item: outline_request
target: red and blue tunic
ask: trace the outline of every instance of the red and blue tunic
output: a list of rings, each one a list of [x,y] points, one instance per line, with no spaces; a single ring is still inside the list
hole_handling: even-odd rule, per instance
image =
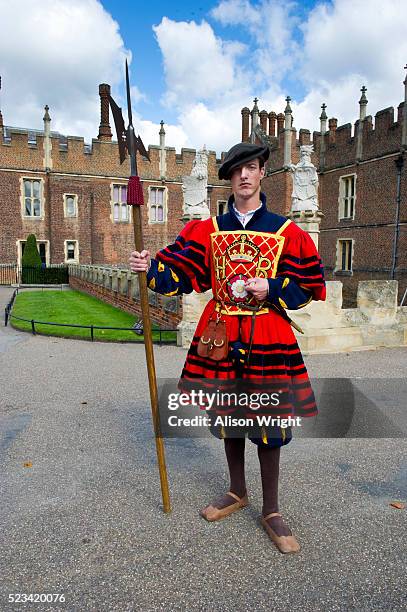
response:
[[[147,279],[151,290],[167,295],[206,291],[212,289],[213,296],[204,309],[187,355],[181,379],[267,379],[289,383],[295,395],[295,401],[276,406],[275,415],[282,418],[290,416],[314,416],[317,410],[306,368],[286,311],[301,308],[313,300],[324,300],[326,295],[322,263],[314,243],[310,236],[287,218],[271,212],[267,209],[265,195],[261,194],[262,204],[244,228],[234,212],[232,195],[226,214],[201,221],[190,221],[173,243],[157,253],[151,264]],[[227,359],[218,362],[198,355],[197,348],[199,340],[209,320],[219,311],[226,324],[230,347],[250,348],[250,356],[241,368],[236,366],[236,357],[231,350]],[[253,326],[253,297],[243,289],[247,277],[267,277],[269,286],[268,298],[256,313]]]

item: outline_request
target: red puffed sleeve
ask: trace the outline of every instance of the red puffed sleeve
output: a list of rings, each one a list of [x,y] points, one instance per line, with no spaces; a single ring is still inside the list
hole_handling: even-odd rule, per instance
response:
[[[208,219],[203,221],[197,220],[193,220],[186,224],[174,242],[158,252],[155,259],[163,264],[180,277],[185,279],[186,283],[190,283],[192,289],[198,292],[203,292],[209,289],[211,285],[211,275],[209,258],[210,250],[210,234],[215,230],[212,219]]]
[[[313,241],[309,234],[301,229],[292,222],[284,233],[286,238],[277,268],[277,277],[283,277],[295,282],[298,286],[311,294],[313,300],[326,300],[326,291],[323,266],[319,254]]]

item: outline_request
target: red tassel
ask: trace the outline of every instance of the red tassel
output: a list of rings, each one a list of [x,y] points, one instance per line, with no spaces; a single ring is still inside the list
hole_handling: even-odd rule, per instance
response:
[[[127,205],[135,205],[139,206],[144,204],[143,190],[141,182],[139,176],[131,176],[129,179],[127,189]]]

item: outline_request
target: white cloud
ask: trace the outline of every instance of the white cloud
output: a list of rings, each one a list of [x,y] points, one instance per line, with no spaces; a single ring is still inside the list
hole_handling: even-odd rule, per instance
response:
[[[0,48],[0,73],[3,77],[2,110],[5,123],[9,125],[41,129],[44,105],[49,104],[53,130],[76,135],[83,135],[87,141],[97,136],[99,121],[99,107],[98,84],[104,82],[110,83],[114,90],[123,78],[124,57],[128,56],[117,24],[97,0],[27,0],[16,2],[0,0],[1,27]]]
[[[211,15],[224,26],[233,25],[246,25],[259,27],[261,24],[261,11],[257,9],[247,0],[223,0],[211,11]]]
[[[316,4],[315,8],[306,15],[299,3],[276,0],[263,0],[258,3],[252,3],[247,0],[223,0],[212,12],[213,17],[224,26],[242,26],[252,37],[251,56],[258,69],[252,73],[252,90],[260,99],[260,107],[282,113],[285,106],[282,92],[290,94],[288,83],[296,81],[305,93],[302,99],[292,99],[294,127],[318,130],[322,102],[326,102],[328,116],[338,117],[338,124],[353,123],[359,116],[360,87],[367,85],[368,112],[374,115],[379,110],[390,105],[397,106],[403,97],[402,81],[404,76],[402,71],[407,55],[407,38],[404,33],[407,20],[407,3],[403,0],[370,0],[367,11],[365,0],[336,0]]]
[[[143,93],[140,90],[137,86],[130,86],[131,99],[136,103],[142,101],[147,101],[147,96]],[[132,107],[133,107],[133,103],[132,102]]]
[[[241,136],[241,128],[239,120],[241,104],[235,103],[212,110],[200,102],[185,109],[181,114],[179,120],[190,142],[194,148],[201,148],[205,144],[207,149],[216,150],[218,154],[227,149],[240,140]]]
[[[133,122],[136,134],[140,134],[141,137],[146,148],[150,145],[159,145],[159,135],[160,125],[151,121],[143,119],[137,114],[133,114]],[[165,140],[166,147],[167,146],[175,147],[178,151],[183,147],[190,147],[191,145],[187,134],[184,130],[182,124],[176,125],[170,124],[168,125],[164,125],[165,133],[166,133]]]
[[[301,124],[312,129],[318,129],[316,110],[324,100],[328,104],[327,114],[338,118],[338,124],[353,122],[359,117],[360,89],[362,85],[367,85],[368,113],[373,115],[379,110],[392,105],[397,106],[403,98],[402,79],[407,53],[406,25],[407,21],[407,3],[403,0],[371,0],[367,9],[365,0],[337,0],[332,4],[319,4],[309,13],[307,21],[301,26],[304,33],[304,53],[301,68],[301,78],[308,92],[299,107],[305,118],[312,108],[313,126]]]
[[[405,0],[371,0],[366,7],[366,0],[336,0],[319,2],[310,12],[303,4],[289,0],[222,0],[210,13],[211,22],[174,21],[165,17],[153,29],[162,54],[167,89],[162,100],[163,120],[171,110],[171,122],[166,127],[166,145],[214,148],[218,154],[240,139],[241,108],[251,104],[255,95],[260,98],[259,107],[282,113],[286,94],[291,94],[295,128],[318,130],[321,103],[326,102],[328,115],[337,117],[339,123],[354,122],[358,116],[361,84],[367,85],[368,112],[373,115],[384,107],[398,104],[403,96],[403,69],[407,56],[407,38],[405,34],[407,7]],[[121,37],[118,25],[97,0],[20,0],[13,2],[0,0],[2,27],[0,42],[0,74],[3,78],[1,105],[5,124],[42,129],[43,106],[49,104],[53,130],[84,136],[87,141],[97,136],[99,121],[98,83],[111,83],[113,96],[124,108],[127,104],[118,94],[123,83],[124,56],[131,57]],[[146,144],[158,144],[159,124],[133,111],[135,127]],[[148,101],[147,94],[132,86],[133,102]],[[216,29],[220,23],[225,29],[230,26],[228,39],[219,37]],[[237,39],[242,31],[246,45]],[[289,90],[293,84],[299,84],[295,92]]]
[[[153,27],[163,58],[167,89],[164,101],[168,106],[182,107],[193,104],[199,101],[213,101],[224,97],[229,94],[239,79],[244,80],[236,62],[236,57],[242,54],[246,47],[235,40],[231,44],[216,37],[212,28],[205,20],[200,24],[193,22],[176,22],[164,17],[159,25]]]
[[[296,2],[280,0],[263,0],[255,5],[246,0],[223,0],[211,11],[211,15],[224,26],[241,26],[251,35],[254,47],[251,54],[251,58],[253,69],[253,77],[260,83],[266,79],[272,78],[275,83],[279,83],[290,69],[294,67],[298,60],[300,52],[300,48],[293,35],[294,31],[300,24],[298,13],[298,6]]]

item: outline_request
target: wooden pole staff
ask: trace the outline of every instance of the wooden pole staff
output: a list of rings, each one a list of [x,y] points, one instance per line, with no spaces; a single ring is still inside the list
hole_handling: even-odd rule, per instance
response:
[[[167,513],[171,512],[171,507],[165,457],[164,444],[161,432],[159,415],[157,383],[153,347],[151,322],[149,312],[149,305],[148,296],[147,277],[145,271],[138,274],[143,327],[145,351],[150,393],[152,416],[155,434],[156,448],[160,479],[164,512]],[[140,252],[144,249],[142,230],[141,207],[136,205],[132,207],[133,217],[134,238],[136,250]]]
[[[148,153],[145,149],[140,136],[135,137],[134,128],[132,122],[132,116],[128,67],[126,59],[126,81],[127,103],[129,123],[126,131],[121,109],[109,95],[109,101],[115,123],[118,140],[120,163],[124,161],[128,152],[130,158],[131,174],[127,189],[127,204],[132,206],[135,248],[141,253],[144,249],[142,227],[141,205],[144,205],[143,191],[137,170],[137,161],[136,157],[137,151],[149,160]],[[144,271],[138,274],[143,326],[144,341],[151,403],[152,417],[155,435],[156,446],[164,513],[170,513],[171,509],[163,439],[161,433],[156,375],[154,357],[148,296],[147,275]]]

